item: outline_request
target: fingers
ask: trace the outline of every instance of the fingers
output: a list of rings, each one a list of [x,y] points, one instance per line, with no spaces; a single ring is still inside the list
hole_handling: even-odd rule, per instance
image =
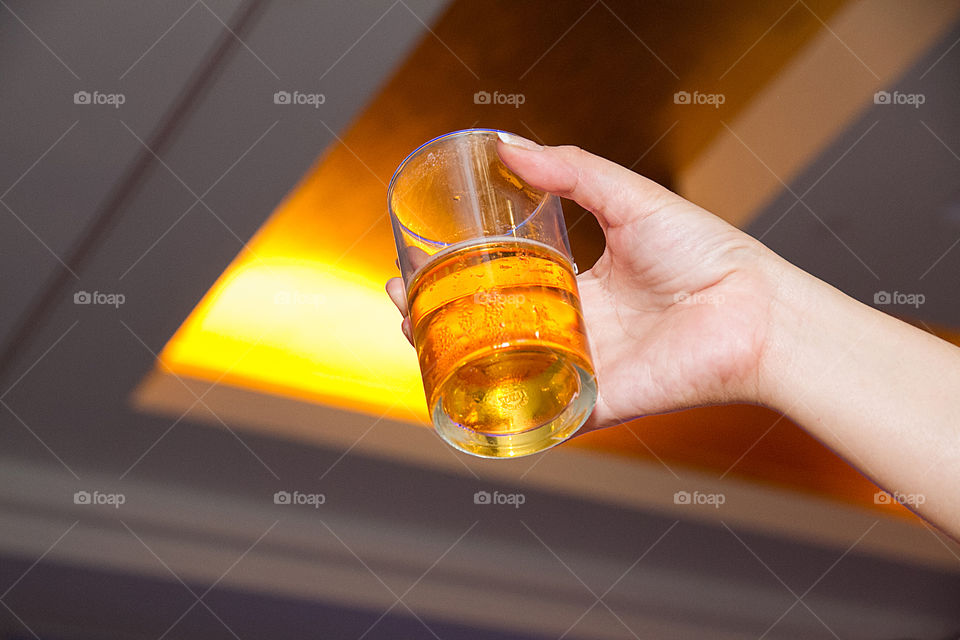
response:
[[[408,313],[406,295],[402,279],[397,276],[388,280],[385,287],[387,293],[402,315],[407,317]]]
[[[415,271],[428,262],[431,256],[418,247],[412,246],[408,246],[404,249],[406,257],[409,261],[411,269]]]
[[[388,280],[385,287],[388,295],[401,313],[403,317],[401,329],[408,341],[413,345],[412,328],[412,324],[408,314],[405,290],[402,279],[397,277]]]
[[[627,224],[652,213],[669,204],[684,201],[680,197],[654,182],[612,162],[573,146],[543,147],[513,134],[501,133],[497,151],[505,164],[533,187],[574,200],[594,214],[604,229]]]

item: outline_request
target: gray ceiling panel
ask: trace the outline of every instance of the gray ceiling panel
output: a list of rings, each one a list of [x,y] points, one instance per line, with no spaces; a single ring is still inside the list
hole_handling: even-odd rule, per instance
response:
[[[0,269],[0,294],[5,308],[0,317],[0,343],[10,339],[13,327],[37,300],[122,183],[142,149],[123,123],[147,136],[159,125],[224,30],[213,12],[230,22],[240,0],[220,0],[203,4],[178,0],[174,2],[9,3],[0,9],[0,113],[0,145],[3,149],[0,167]]]
[[[919,307],[908,304],[877,305],[886,312],[951,327],[960,327],[960,221],[956,213],[960,208],[960,121],[957,117],[957,106],[960,102],[960,47],[952,47],[960,37],[960,26],[953,29],[888,91],[923,96],[923,104],[874,104],[789,186],[805,205],[785,191],[750,225],[749,231],[794,263],[870,305],[878,292],[922,294],[925,298]]]
[[[73,305],[73,286],[55,292],[50,308],[11,368],[0,391],[13,412],[0,407],[0,438],[4,457],[79,488],[92,477],[152,485],[207,499],[219,518],[236,516],[230,504],[257,504],[279,488],[316,486],[323,471],[336,463],[323,488],[337,495],[323,517],[359,523],[372,533],[386,527],[422,533],[436,557],[479,516],[470,498],[479,485],[474,479],[356,455],[339,458],[342,452],[131,411],[128,394],[154,364],[153,356],[292,185],[349,122],[425,30],[443,3],[290,2],[264,4],[238,42],[233,43],[182,119],[173,123],[154,159],[128,187],[115,224],[105,231],[78,275],[77,286],[126,296],[121,307]],[[146,141],[184,79],[224,29],[203,5],[196,5],[125,78],[134,108],[83,113],[81,122],[7,198],[12,208],[25,211],[58,252],[66,249],[79,228],[49,214],[65,201],[77,203],[77,219],[92,215],[114,184],[145,151],[133,133]],[[642,614],[758,637],[795,599],[727,530],[684,522],[609,594],[615,608],[642,599]],[[518,566],[504,567],[504,575],[557,576],[555,588],[575,605],[570,622],[596,599],[528,533],[526,522],[564,556],[592,560],[573,566],[600,594],[670,526],[673,519],[531,491],[529,509],[516,513],[486,512],[472,542],[532,551]],[[956,575],[853,554],[810,595],[811,604],[846,638],[921,630],[931,636],[959,623],[954,605],[960,588]],[[58,106],[46,121],[38,103],[36,115],[5,94],[2,134],[17,152],[2,160],[0,175],[12,183],[75,118],[80,106]],[[9,323],[56,262],[0,208],[3,299],[11,301],[1,322]],[[835,551],[761,535],[748,535],[749,543],[800,593],[837,559]],[[842,167],[856,163],[859,146],[805,198],[846,239],[872,236],[874,222],[857,217],[844,226],[839,213],[864,210],[864,190],[843,200],[829,197],[874,183],[840,180]],[[873,281],[854,272],[861,266],[841,248],[828,251],[825,273],[849,288]],[[775,637],[816,637],[823,625],[798,607]],[[42,615],[29,593],[53,601],[55,594],[28,579],[10,600],[37,619]],[[273,103],[276,90],[309,92],[313,86],[327,98],[321,108]],[[140,46],[192,5],[172,2],[162,20],[129,31]],[[42,31],[65,58],[83,59],[77,48],[110,38],[85,34],[76,42]],[[931,195],[916,207],[926,211],[953,178],[943,163],[926,174]],[[889,620],[904,612],[899,628],[862,625],[855,614],[882,606]],[[805,229],[796,209],[767,238],[784,252],[792,246],[781,233]],[[2,510],[19,518],[50,516],[13,498]],[[331,409],[328,417],[366,430],[370,417]],[[120,524],[90,515],[76,528],[89,535]],[[20,23],[0,19],[0,54],[20,50],[5,39]],[[928,125],[957,139],[946,115],[931,109]],[[235,525],[241,551],[259,522],[236,521]],[[911,201],[888,186],[872,220],[885,220],[881,202]],[[66,73],[57,63],[32,61],[21,62],[53,77]],[[133,44],[115,59],[113,74],[143,51]],[[54,29],[23,3],[10,5],[26,20]],[[49,137],[20,134],[10,123],[32,122]],[[68,504],[56,516],[71,512],[68,491],[43,497],[51,504]],[[809,230],[808,245],[828,247],[831,237]],[[92,625],[116,614],[96,609],[84,613]],[[191,53],[176,34],[183,28],[185,38],[208,43]],[[323,580],[325,567],[307,552],[305,562]],[[450,557],[469,562],[471,547],[466,544]],[[233,611],[224,615],[240,629],[252,629]],[[89,58],[91,68],[113,59],[105,52]],[[862,259],[881,270],[883,252]],[[393,550],[361,548],[362,557]],[[616,571],[590,573],[595,566],[616,567]],[[208,2],[226,20],[225,6]],[[173,525],[154,536],[176,535]],[[131,16],[149,7],[131,4]],[[180,76],[166,65],[184,66]],[[41,46],[29,55],[49,55]],[[104,158],[86,157],[91,148]]]

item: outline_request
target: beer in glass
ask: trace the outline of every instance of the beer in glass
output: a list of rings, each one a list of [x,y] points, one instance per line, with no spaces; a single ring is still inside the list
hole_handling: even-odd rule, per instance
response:
[[[489,458],[517,457],[544,450],[570,437],[585,422],[596,401],[596,384],[571,255],[559,199],[530,187],[504,166],[497,153],[497,130],[472,129],[448,134],[428,142],[409,155],[395,172],[388,190],[388,200],[428,408],[435,428],[444,440],[466,453]]]

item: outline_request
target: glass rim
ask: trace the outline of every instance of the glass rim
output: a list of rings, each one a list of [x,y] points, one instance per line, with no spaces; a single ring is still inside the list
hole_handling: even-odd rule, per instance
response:
[[[455,243],[447,243],[426,238],[414,232],[395,214],[392,201],[392,195],[398,177],[412,160],[419,155],[429,146],[449,138],[480,134],[495,134],[503,133],[511,135],[508,131],[492,128],[468,128],[442,134],[425,142],[409,153],[397,167],[392,175],[387,188],[388,213],[404,231],[423,243],[439,247],[448,247]],[[527,217],[518,224],[511,229],[515,231],[524,225],[540,211],[553,194],[544,191],[541,199]]]

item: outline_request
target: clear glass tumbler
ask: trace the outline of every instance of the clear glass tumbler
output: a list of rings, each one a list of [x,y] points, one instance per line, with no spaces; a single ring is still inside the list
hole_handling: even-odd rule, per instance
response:
[[[416,149],[396,169],[388,189],[388,202],[429,411],[438,434],[455,448],[480,457],[499,458],[528,455],[552,447],[573,435],[590,415],[596,400],[596,384],[560,200],[530,187],[504,165],[497,153],[497,130],[470,129],[439,136]]]

